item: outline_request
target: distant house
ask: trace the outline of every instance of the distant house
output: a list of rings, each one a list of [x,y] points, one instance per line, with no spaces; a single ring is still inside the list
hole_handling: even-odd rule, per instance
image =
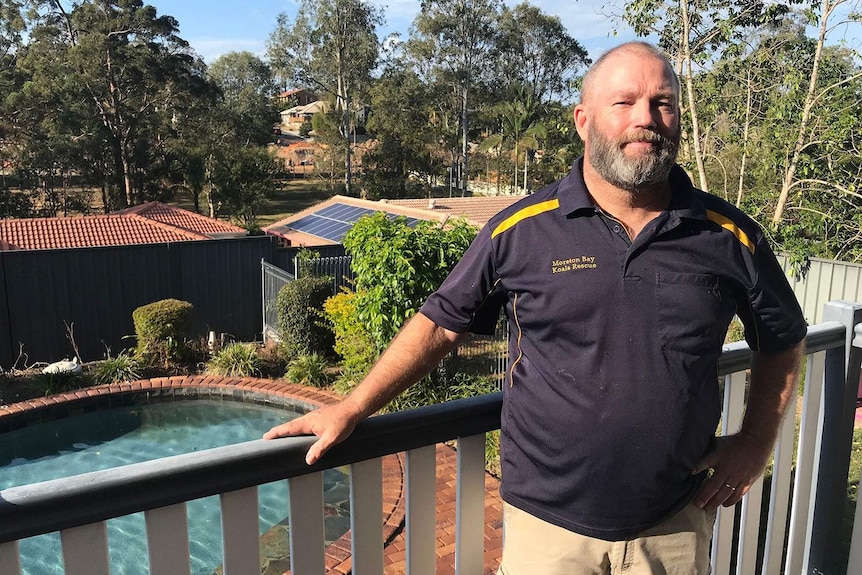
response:
[[[281,92],[276,98],[278,104],[283,107],[304,106],[318,100],[320,98],[314,93],[305,89],[295,89]]]
[[[484,226],[492,216],[525,196],[470,197],[371,201],[337,195],[327,200],[264,228],[265,233],[278,237],[284,247],[316,247],[340,244],[344,236],[362,216],[382,211],[392,218],[400,216],[405,217],[408,225],[413,226],[422,220],[445,222],[451,218],[460,217],[478,227]]]
[[[230,224],[158,202],[145,204],[103,215],[68,217],[14,219],[0,220],[0,250],[34,250],[142,244],[204,240],[246,236],[248,231]]]
[[[293,107],[281,112],[281,124],[283,129],[290,131],[298,131],[303,123],[310,122],[313,115],[320,111],[325,111],[327,108],[326,102],[319,100],[307,104]]]

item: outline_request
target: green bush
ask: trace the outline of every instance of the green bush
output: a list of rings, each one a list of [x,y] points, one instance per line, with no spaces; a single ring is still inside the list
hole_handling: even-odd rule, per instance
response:
[[[286,378],[293,383],[312,386],[322,388],[328,385],[330,378],[326,371],[328,364],[324,357],[316,353],[301,355],[292,360],[287,367]]]
[[[140,379],[139,366],[135,358],[124,353],[121,353],[115,357],[109,357],[105,360],[97,364],[93,372],[93,378],[96,384],[108,384],[116,382],[125,382]]]
[[[357,320],[365,325],[378,353],[383,351],[405,322],[416,313],[429,295],[436,290],[462,256],[476,235],[476,229],[460,219],[450,220],[445,227],[438,222],[422,221],[410,228],[403,217],[389,220],[383,212],[360,218],[345,236],[342,242],[348,254],[352,256],[351,266],[355,276],[355,311]]]
[[[360,380],[368,371],[377,357],[376,348],[373,340],[366,330],[364,324],[358,320],[355,307],[356,293],[346,290],[326,300],[324,304],[324,315],[333,327],[334,337],[334,351],[343,358],[343,380],[352,381]]]
[[[39,385],[45,389],[45,395],[53,395],[83,388],[89,385],[81,373],[66,373],[44,374],[38,374],[37,378]]]
[[[735,315],[728,328],[725,338],[724,343],[727,344],[745,340],[744,339],[744,326],[738,317]]]
[[[233,343],[218,351],[207,364],[206,372],[210,374],[235,377],[248,377],[260,375],[264,360],[259,356],[256,344]]]
[[[331,353],[334,341],[332,332],[325,323],[322,312],[324,303],[332,294],[332,279],[325,277],[304,277],[291,282],[282,287],[277,296],[276,303],[279,336],[285,357],[289,358],[316,353],[327,355]]]
[[[313,128],[312,123],[306,121],[301,124],[299,128],[299,135],[304,138],[308,137]]]
[[[390,412],[417,408],[422,406],[491,393],[497,391],[497,383],[489,376],[480,376],[464,373],[449,374],[441,369],[430,374],[391,401],[384,410]]]
[[[192,303],[174,299],[165,299],[142,306],[134,310],[133,319],[137,340],[135,358],[145,366],[162,363],[167,367],[170,362],[181,360],[184,355],[185,343],[189,336],[191,329]]]

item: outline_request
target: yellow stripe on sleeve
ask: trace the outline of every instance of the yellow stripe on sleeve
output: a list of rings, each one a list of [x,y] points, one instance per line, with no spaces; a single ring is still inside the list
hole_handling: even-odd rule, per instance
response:
[[[538,215],[542,213],[559,208],[559,199],[554,199],[538,203],[520,210],[511,216],[502,221],[493,231],[491,237],[493,238],[511,228],[521,221],[528,218]]]
[[[712,210],[706,210],[707,219],[719,225],[723,228],[729,231],[754,255],[755,250],[755,245],[744,231],[739,228],[733,221],[722,215]]]

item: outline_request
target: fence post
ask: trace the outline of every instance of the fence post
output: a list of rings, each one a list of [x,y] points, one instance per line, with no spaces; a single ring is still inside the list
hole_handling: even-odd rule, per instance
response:
[[[810,528],[807,541],[804,573],[811,575],[824,575],[829,574],[827,560],[838,552],[842,538],[840,533],[843,511],[846,501],[847,483],[858,387],[858,369],[855,381],[848,381],[848,362],[854,335],[854,326],[862,321],[862,304],[845,301],[832,301],[824,305],[823,321],[838,321],[846,326],[846,347],[827,350],[824,380],[824,397],[820,416],[822,433],[819,439],[819,458]]]
[[[857,498],[847,571],[848,574],[862,572],[862,505]],[[862,373],[862,324],[857,324],[855,330],[855,335],[851,352],[851,360],[848,369],[848,381],[862,381],[859,374]]]
[[[261,296],[262,300],[261,311],[262,314],[261,319],[262,320],[261,327],[262,341],[265,345],[267,344],[266,321],[267,291],[265,259],[261,258],[260,262],[261,272]]]

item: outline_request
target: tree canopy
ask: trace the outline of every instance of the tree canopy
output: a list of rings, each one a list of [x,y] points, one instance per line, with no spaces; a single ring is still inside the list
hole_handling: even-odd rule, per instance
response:
[[[298,87],[318,94],[325,103],[303,131],[315,144],[315,168],[331,180],[344,179],[336,191],[371,198],[482,193],[524,193],[564,176],[583,149],[570,120],[580,79],[590,61],[586,50],[556,17],[527,2],[514,5],[494,0],[424,0],[406,38],[380,38],[383,13],[365,0],[303,0],[294,15],[281,14],[272,24],[264,58],[247,52],[228,53],[207,65],[179,34],[179,22],[139,0],[7,0],[0,4],[0,217],[82,213],[92,208],[88,195],[97,190],[105,211],[188,192],[195,206],[254,229],[261,204],[278,188],[281,174],[271,151],[280,108],[290,107],[276,93]],[[622,6],[617,18],[665,49],[682,80],[682,140],[679,162],[701,187],[738,205],[762,223],[773,242],[801,265],[812,255],[862,262],[862,229],[859,146],[862,69],[858,51],[832,34],[855,30],[859,23],[857,0],[764,2],[760,0],[637,0]]]

